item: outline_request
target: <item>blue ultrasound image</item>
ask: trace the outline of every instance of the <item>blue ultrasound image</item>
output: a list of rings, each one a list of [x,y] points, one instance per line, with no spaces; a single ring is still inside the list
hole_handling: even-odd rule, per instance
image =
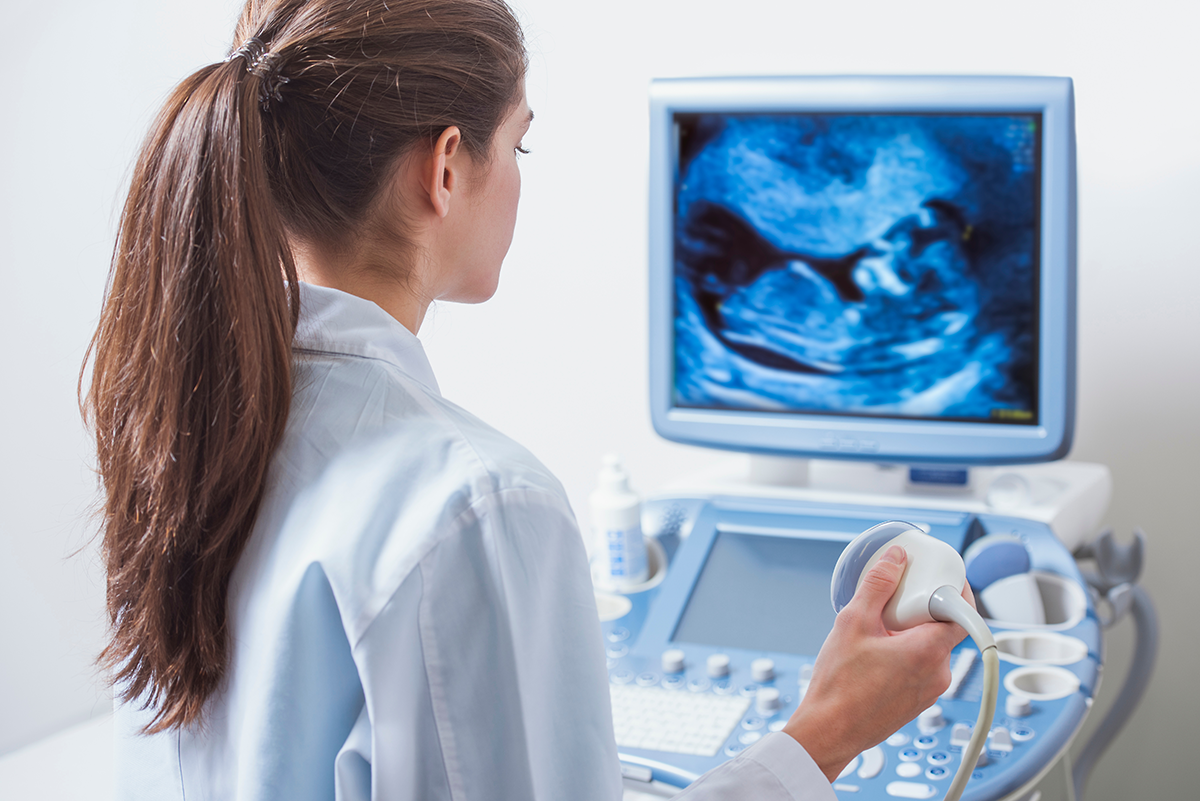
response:
[[[680,114],[675,231],[675,404],[686,407],[1036,424],[1040,121],[1038,114]]]

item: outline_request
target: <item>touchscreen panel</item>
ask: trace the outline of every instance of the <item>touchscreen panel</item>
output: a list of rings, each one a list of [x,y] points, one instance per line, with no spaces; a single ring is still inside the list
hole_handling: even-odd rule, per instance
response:
[[[724,531],[717,534],[704,566],[674,632],[673,640],[719,647],[815,656],[832,628],[835,616],[830,599],[830,581],[837,560],[847,543],[835,540],[815,540]]]

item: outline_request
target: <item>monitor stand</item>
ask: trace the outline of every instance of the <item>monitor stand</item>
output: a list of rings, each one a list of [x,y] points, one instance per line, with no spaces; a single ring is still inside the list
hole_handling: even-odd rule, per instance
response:
[[[724,460],[710,469],[664,487],[669,495],[758,497],[859,505],[952,510],[1023,518],[1046,523],[1071,552],[1091,540],[1099,529],[1111,497],[1111,474],[1106,466],[1081,462],[1061,461],[1030,465],[970,467],[965,483],[949,484],[914,481],[908,466],[845,460],[809,460],[757,455],[740,455]]]

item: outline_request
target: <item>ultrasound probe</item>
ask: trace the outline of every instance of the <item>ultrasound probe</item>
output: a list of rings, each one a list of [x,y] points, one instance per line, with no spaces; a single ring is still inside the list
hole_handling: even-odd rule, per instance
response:
[[[850,601],[867,572],[891,545],[898,545],[907,552],[907,564],[898,586],[883,612],[884,623],[889,630],[898,631],[935,621],[955,622],[966,630],[981,651],[984,668],[983,694],[980,711],[969,743],[963,750],[961,764],[945,796],[946,801],[958,801],[986,743],[996,706],[999,683],[999,660],[994,638],[981,617],[961,595],[966,579],[964,563],[955,548],[909,523],[893,521],[879,524],[858,535],[843,551],[833,572],[831,594],[834,610],[839,613]]]

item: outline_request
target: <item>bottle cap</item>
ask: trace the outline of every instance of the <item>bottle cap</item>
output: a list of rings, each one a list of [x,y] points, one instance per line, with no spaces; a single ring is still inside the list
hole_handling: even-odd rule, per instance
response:
[[[598,483],[600,488],[619,493],[631,493],[628,474],[625,470],[620,456],[616,454],[609,454],[603,457],[603,465],[598,475]]]

